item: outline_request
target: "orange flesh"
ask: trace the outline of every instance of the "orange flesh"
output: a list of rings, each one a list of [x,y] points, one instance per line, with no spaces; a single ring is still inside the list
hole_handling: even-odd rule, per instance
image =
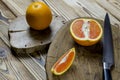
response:
[[[97,38],[99,35],[101,31],[99,26],[96,22],[92,21],[90,21],[90,31],[89,35],[90,33],[90,38],[93,39]]]
[[[77,20],[77,21],[73,23],[72,28],[73,32],[76,36],[81,38],[85,38],[85,35],[82,30],[82,26],[84,23],[84,21],[82,20]],[[89,21],[90,27],[89,28],[90,32],[89,33],[89,37],[90,39],[94,39],[98,37],[101,31],[101,30],[98,24],[94,21]]]
[[[82,30],[82,26],[84,22],[83,20],[78,20],[80,21],[76,21],[72,26],[74,26],[72,28],[73,32],[77,37],[84,38],[85,36]]]
[[[56,72],[58,72],[58,73],[63,71],[68,68],[68,67],[71,63],[72,60],[74,56],[74,52],[70,52],[68,56],[67,54],[63,56],[66,58],[64,62],[60,62],[63,60],[58,61],[58,62],[55,67],[56,67],[55,70],[56,68]]]

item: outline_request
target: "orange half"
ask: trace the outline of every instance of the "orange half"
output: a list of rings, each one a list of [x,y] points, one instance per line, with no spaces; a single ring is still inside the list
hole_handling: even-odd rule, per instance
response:
[[[71,23],[70,28],[70,32],[72,36],[75,41],[76,42],[81,45],[86,46],[90,46],[95,44],[101,39],[103,32],[102,27],[98,21],[93,19],[86,19],[82,18],[80,19],[76,19]]]
[[[63,54],[53,66],[51,69],[52,73],[54,73],[56,75],[60,75],[67,71],[69,69],[73,62],[75,57],[75,48],[73,48],[69,50],[64,54]]]

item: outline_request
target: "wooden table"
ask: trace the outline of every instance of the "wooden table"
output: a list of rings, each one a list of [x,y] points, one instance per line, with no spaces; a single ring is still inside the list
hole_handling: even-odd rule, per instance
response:
[[[47,51],[49,49],[47,49],[43,51],[39,51],[32,54],[15,54],[15,52],[11,50],[11,47],[9,41],[8,30],[10,22],[19,16],[24,15],[27,7],[31,2],[36,1],[41,1],[39,0],[1,0],[0,3],[0,10],[2,14],[6,19],[0,17],[0,45],[1,49],[0,50],[0,80],[47,80],[45,67],[45,63]],[[44,0],[44,2],[45,2],[49,5],[53,12],[53,14],[55,14],[62,17],[64,20],[64,22],[79,17],[94,17],[103,20],[106,13],[107,11],[110,15],[111,21],[112,25],[113,25],[119,28],[120,24],[120,0],[56,0],[58,1],[52,0]],[[119,80],[120,80],[120,78],[116,79]],[[118,44],[120,44],[119,42]]]

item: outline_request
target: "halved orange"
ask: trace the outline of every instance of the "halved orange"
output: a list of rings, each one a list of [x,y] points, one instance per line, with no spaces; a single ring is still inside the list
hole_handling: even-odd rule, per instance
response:
[[[67,71],[69,69],[73,62],[75,57],[75,48],[73,48],[69,50],[59,58],[57,62],[53,65],[51,69],[52,73],[54,73],[56,75],[60,75]]]
[[[96,20],[95,19],[83,18],[79,18],[81,19],[76,19],[71,23],[70,28],[70,32],[72,36],[75,41],[76,42],[81,45],[86,46],[90,46],[96,44],[102,37],[103,32],[101,24]]]

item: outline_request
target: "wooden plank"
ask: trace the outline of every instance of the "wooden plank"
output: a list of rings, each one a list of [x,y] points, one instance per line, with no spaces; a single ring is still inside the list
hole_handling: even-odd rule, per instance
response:
[[[28,6],[32,1],[30,0],[24,0],[26,1],[22,0],[1,0],[5,3],[3,4],[6,4],[12,12],[13,13],[15,13],[13,14],[17,16],[24,15],[25,15],[26,9]]]
[[[20,54],[16,55],[18,56],[18,58],[24,65],[35,78],[37,80],[46,80],[46,75],[44,67],[40,64],[32,57],[29,55],[24,54],[26,55],[24,56]],[[27,59],[26,60],[26,58],[27,58]]]
[[[120,21],[120,13],[119,12],[120,10],[110,4],[109,1],[103,0],[96,0],[97,3],[102,6],[105,10],[110,12],[114,17]]]
[[[115,0],[110,0],[109,3],[115,7],[120,10],[120,2],[119,2]]]
[[[65,5],[64,1],[60,0],[57,0],[57,2],[53,0],[45,0],[45,1],[57,15],[63,16],[66,20],[68,20],[78,17],[78,16],[75,12],[74,14],[74,10],[66,4]],[[67,10],[67,11],[66,12],[66,10]]]
[[[110,5],[109,7],[113,6],[113,7],[112,9],[110,8],[109,9],[103,6],[106,6],[106,4],[104,4],[104,0],[102,5],[101,1],[91,0],[86,0],[88,1],[82,0],[56,0],[58,1],[52,0],[44,0],[51,8],[53,11],[54,12],[61,16],[65,18],[66,21],[63,22],[65,22],[78,17],[89,16],[90,16],[102,19],[103,20],[107,9],[108,11],[111,15],[110,14],[111,22],[118,27],[119,27],[119,16],[118,18],[117,16],[116,10],[118,10],[117,12],[120,12],[119,7],[120,0],[116,0],[114,1],[118,1],[117,2],[113,4],[114,0],[110,0],[106,3]],[[41,57],[41,53],[45,54],[44,53],[44,51],[39,52],[32,53],[29,55],[24,55],[26,56],[20,55],[16,55],[16,57],[14,60],[14,56],[10,57],[9,61],[6,60],[7,59],[0,60],[0,61],[4,61],[3,65],[2,66],[5,64],[7,64],[9,68],[10,73],[4,73],[6,68],[2,67],[0,67],[0,80],[4,80],[8,79],[15,80],[13,79],[22,80],[34,80],[39,79],[37,80],[46,79],[42,77],[44,76],[44,77],[46,76],[44,72],[45,69],[44,69],[43,65],[45,65],[45,60],[46,56],[42,57],[44,56]],[[29,4],[30,3],[34,1],[41,1],[39,0],[24,0],[26,1],[20,0],[1,0],[0,3],[0,9],[1,9],[3,14],[11,20],[12,20],[16,17],[14,16],[25,15],[25,10],[26,8]],[[3,42],[4,41],[10,47],[8,38],[4,36],[7,34],[1,31],[0,36]],[[119,64],[114,68],[116,68],[116,72],[119,72],[119,67],[120,63],[116,63]],[[118,78],[119,74],[116,74],[114,78],[114,80],[118,80]],[[115,42],[116,45],[120,45],[119,43],[117,43],[118,41]],[[117,52],[115,49],[115,53],[119,53],[120,51],[118,50]],[[115,11],[113,9],[114,7],[116,12],[110,12],[113,11]],[[118,3],[117,7],[116,5],[113,5],[117,3],[118,2]],[[41,63],[41,58],[43,61],[43,63]],[[115,61],[120,61],[117,59],[115,59]],[[41,70],[43,73],[43,74],[40,72]],[[117,41],[117,36],[115,36],[116,38]],[[95,75],[98,76],[99,76],[99,74]],[[34,69],[34,65],[36,66]],[[22,69],[18,69],[22,67]],[[116,54],[115,54],[116,56],[118,55]],[[10,55],[12,54],[11,52]],[[20,75],[19,73],[20,70]],[[114,71],[113,74],[115,73]],[[22,77],[25,76],[27,77]],[[116,34],[118,34],[117,32]],[[117,17],[117,20],[116,18]],[[8,63],[9,62],[9,65]],[[25,72],[26,71],[28,72]]]
[[[120,3],[120,0],[115,0],[116,1],[119,3]],[[113,0],[111,0],[113,1],[115,1]]]
[[[63,24],[64,19],[63,19],[59,16],[53,15],[52,21],[48,28],[42,31],[38,31],[36,30],[30,29],[30,27],[27,23],[25,19],[26,19],[25,16],[21,16],[17,18],[10,24],[9,31],[10,39],[10,43],[12,47],[15,51],[15,52],[19,54],[20,52],[20,54],[23,53],[32,53],[37,51],[42,50],[49,45],[54,38],[54,37],[57,32],[61,27],[64,23]]]
[[[6,4],[6,5],[12,13],[16,16],[25,15],[27,7],[32,3],[32,2],[37,1],[39,0],[25,0],[26,1],[20,0],[2,0],[3,3]],[[44,0],[40,0],[39,1],[43,1]]]
[[[21,62],[19,62],[19,60],[12,55],[10,50],[9,47],[6,46],[1,39],[0,37],[0,54],[6,55],[4,56],[0,56],[1,57],[0,60],[0,76],[2,76],[2,80],[7,80],[5,79],[10,80],[8,79],[13,80],[31,80],[35,79],[34,75],[33,77],[31,73],[29,73],[29,72]]]
[[[46,77],[45,70],[43,66],[45,65],[45,59],[43,58],[46,58],[39,54],[43,53],[42,54],[46,54],[46,52],[44,53],[44,51],[42,51],[38,53],[36,51],[36,53],[40,55],[38,56],[39,55],[35,55],[35,53],[31,53],[30,55],[26,54],[27,55],[16,55],[15,51],[14,54],[15,56],[10,57],[11,59],[15,57],[16,57],[17,61],[16,59],[13,63],[10,63],[11,64],[7,66],[10,67],[11,70],[14,70],[15,68],[15,71],[11,71],[13,74],[10,73],[10,75],[8,74],[9,75],[2,73],[0,70],[1,76],[0,74],[0,79],[4,80],[8,79],[13,80],[46,80]],[[9,46],[10,47],[8,36],[7,34],[7,39],[4,34],[4,33],[6,34],[8,30],[6,32],[5,29],[2,34],[0,31],[1,35],[0,33],[1,36],[0,36],[3,42],[7,43]],[[22,15],[21,12],[21,11],[16,13],[13,11],[15,10],[11,10],[11,8],[8,10],[9,12],[9,10],[12,11],[13,14],[15,14],[15,16],[18,15],[16,16]],[[13,8],[16,7],[17,4],[20,4],[17,1],[15,6],[13,6],[12,4],[12,9],[15,9]],[[9,0],[7,4],[6,4],[8,7],[11,6],[9,2]],[[3,24],[0,23],[2,28],[3,26],[4,28]],[[17,64],[14,63],[16,61]],[[3,29],[0,29],[0,30],[4,30]],[[4,0],[3,2],[5,3]],[[11,52],[10,55],[12,54]],[[19,70],[20,67],[20,72]],[[20,74],[17,73],[19,72]],[[8,27],[6,28],[8,29]],[[8,64],[7,62],[6,64]],[[22,72],[22,76],[21,74]],[[17,65],[17,68],[16,66]],[[12,78],[9,78],[10,77]]]
[[[22,55],[18,55],[14,52],[11,53],[9,40],[7,39],[9,39],[8,36],[8,26],[10,25],[5,25],[5,24],[1,22],[0,27],[0,50],[1,48],[1,47],[5,49],[7,51],[6,55],[7,53],[7,57],[5,59],[0,58],[0,75],[2,79],[3,80],[9,79],[12,80],[46,80],[46,75],[45,70],[43,66],[45,65],[45,62],[44,57],[41,57],[43,56],[39,54],[41,53],[36,53],[40,55],[38,56],[34,53],[31,53],[31,55],[27,54]],[[36,57],[36,56],[39,57],[39,59],[37,58]],[[43,54],[43,53],[41,50],[42,54]],[[46,53],[46,52],[44,53],[45,55]],[[6,43],[7,45],[4,44]],[[11,54],[13,53],[14,55]]]
[[[70,34],[69,29],[71,22],[67,22],[58,32],[58,34],[57,34],[48,51],[46,63],[46,69],[48,77],[48,80],[102,80],[102,48],[102,42],[99,43],[95,45],[89,47],[85,47],[77,44],[78,43],[75,43]],[[72,65],[69,69],[69,70],[64,73],[64,74],[59,76],[52,74],[51,69],[54,64],[65,52],[74,47],[75,47],[76,51],[76,56],[74,61]],[[120,64],[119,60],[120,60],[119,56],[120,50],[120,45],[119,40],[120,42],[120,35],[119,37],[120,32],[120,28],[118,26],[117,28],[113,26],[112,27],[113,37],[114,49],[115,65],[112,70],[112,76],[113,80],[119,80],[120,72]],[[100,23],[103,25],[103,22]]]
[[[46,78],[45,70],[44,68],[43,65],[45,65],[45,60],[44,61],[42,61],[44,58],[41,59],[41,55],[37,56],[40,57],[40,59],[38,60],[39,59],[35,60],[36,58],[33,56],[32,58],[30,55],[27,55],[27,57],[26,56],[22,56],[22,58],[19,56],[19,58],[18,58],[18,55],[16,55],[16,58],[17,60],[14,61],[17,61],[17,64],[14,63],[15,62],[11,63],[10,64],[6,62],[6,63],[1,63],[0,69],[6,69],[6,66],[5,65],[8,64],[7,67],[10,67],[11,70],[13,70],[13,71],[11,71],[13,73],[13,71],[14,71],[14,74],[12,74],[10,73],[10,74],[6,74],[1,72],[0,70],[1,74],[3,74],[3,75],[1,75],[2,76],[2,80],[5,80],[5,79],[10,79],[10,80],[21,80],[22,79],[22,80],[35,80],[36,78],[37,80],[46,80],[45,78]],[[8,45],[8,47],[10,47],[9,38],[8,38],[8,27],[10,25],[6,24],[1,21],[0,21],[0,37],[4,43],[5,42]],[[21,72],[18,70],[19,68],[18,67],[21,67],[20,69],[22,72]],[[23,65],[23,68],[22,68],[21,63]],[[41,61],[42,61],[42,63],[44,63],[44,64],[41,64]],[[26,71],[26,73],[25,72],[23,72],[23,70]],[[11,58],[14,58],[14,56],[11,57]],[[21,75],[21,73],[25,73]],[[10,55],[11,55],[11,52],[10,52]],[[17,68],[16,68],[16,65],[17,65]],[[23,75],[25,74],[25,77]],[[20,74],[17,73],[19,72]],[[1,60],[3,62],[3,60]],[[32,67],[31,65],[33,65]],[[14,67],[13,69],[12,67]],[[28,76],[31,76],[31,77]],[[20,59],[18,60],[18,59]],[[38,62],[39,61],[39,63]],[[18,63],[20,63],[18,64]],[[37,65],[39,65],[37,66]],[[24,69],[24,68],[26,68]],[[15,69],[15,71],[14,70]],[[19,71],[17,72],[17,71]],[[2,44],[1,44],[2,45]],[[31,53],[32,54],[32,53]],[[9,56],[10,57],[10,56]],[[23,58],[24,58],[24,59]],[[7,59],[8,60],[8,59]],[[23,60],[22,59],[23,59]],[[38,60],[38,61],[37,60]],[[14,63],[14,64],[13,64]],[[12,68],[12,69],[11,69]],[[22,70],[21,69],[22,69]],[[26,69],[26,70],[25,70]],[[31,78],[32,77],[32,78]]]
[[[10,20],[14,19],[16,17],[14,15],[4,3],[0,0],[0,12],[2,12],[3,16],[9,19]]]
[[[88,1],[84,0],[72,0],[74,1],[66,0],[57,0],[57,4],[55,0],[45,0],[45,1],[52,9],[55,13],[64,17],[67,21],[78,17],[88,17],[88,16],[101,19],[102,20],[104,19],[105,13],[106,15],[106,9],[97,3],[96,4],[96,0],[86,0]],[[118,13],[113,12],[115,13],[111,14],[109,14],[111,18],[111,23],[115,25],[116,24],[120,24],[119,20],[114,17],[113,14],[116,15]],[[108,13],[111,13],[110,9],[108,11],[107,9]],[[109,8],[110,6],[114,7],[113,6],[109,4]],[[117,12],[119,11],[118,9]],[[106,5],[105,3],[104,5]]]
[[[0,75],[2,78],[2,80],[7,80],[5,79],[9,80],[7,79],[14,80],[22,80],[20,79],[27,80],[32,80],[36,78],[30,73],[29,74],[29,70],[16,58],[18,57],[15,57],[12,53],[10,49],[10,45],[8,35],[8,26],[10,25],[7,25],[1,22],[0,25]]]
[[[8,25],[4,23],[1,21],[0,22],[0,36],[4,43],[9,47],[10,47],[10,45],[8,35]]]

